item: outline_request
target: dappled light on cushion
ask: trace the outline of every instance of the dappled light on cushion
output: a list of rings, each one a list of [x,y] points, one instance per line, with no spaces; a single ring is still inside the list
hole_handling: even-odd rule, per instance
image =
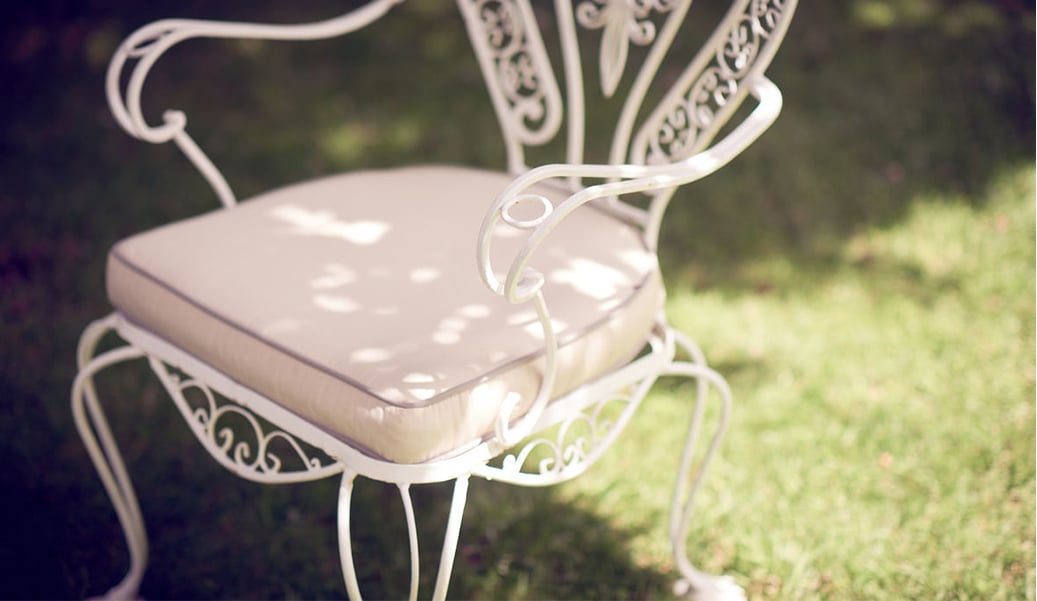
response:
[[[123,241],[112,251],[108,284],[114,305],[141,326],[162,335],[346,439],[394,461],[424,461],[455,446],[487,436],[503,396],[490,397],[491,390],[534,390],[539,386],[544,332],[535,312],[494,295],[475,278],[471,261],[477,227],[489,202],[509,181],[505,174],[450,167],[423,167],[337,176],[278,190],[244,202],[234,209],[187,220]],[[638,350],[652,327],[663,296],[653,260],[633,227],[594,209],[578,213],[559,230],[558,242],[544,247],[537,257],[548,276],[553,326],[575,371],[558,379],[563,391],[595,376]],[[402,444],[372,433],[395,427],[405,432],[418,425],[447,432],[430,445],[401,435]],[[508,236],[495,249],[502,258],[516,253],[524,240]],[[479,387],[481,406],[476,416],[458,417],[471,412],[471,397]],[[431,219],[411,209],[418,198],[437,216]],[[428,424],[430,412],[406,411],[437,405],[435,424]],[[589,335],[607,327],[608,338],[597,342]],[[507,387],[489,386],[499,378]]]
[[[375,244],[380,241],[390,227],[388,224],[372,221],[347,221],[340,219],[333,213],[329,211],[316,211],[290,204],[286,204],[275,208],[271,211],[271,215],[291,225],[290,232],[294,234],[308,236],[320,236],[338,238],[351,243],[361,245],[368,245]]]

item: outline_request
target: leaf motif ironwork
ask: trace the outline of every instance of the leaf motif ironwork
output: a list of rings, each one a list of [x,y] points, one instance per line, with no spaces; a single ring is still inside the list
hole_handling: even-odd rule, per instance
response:
[[[662,13],[670,11],[679,0],[586,0],[576,7],[576,15],[578,22],[587,29],[603,29],[599,61],[602,91],[606,97],[610,97],[615,93],[626,66],[630,44],[647,45],[654,41],[656,34],[656,24],[649,18],[653,12]]]

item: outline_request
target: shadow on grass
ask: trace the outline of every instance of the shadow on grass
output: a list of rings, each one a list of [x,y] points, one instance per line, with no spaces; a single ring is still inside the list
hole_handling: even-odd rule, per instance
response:
[[[1033,9],[1017,2],[934,2],[917,14],[900,14],[907,2],[848,2],[802,6],[768,75],[783,90],[786,106],[775,125],[721,173],[681,189],[664,223],[661,251],[664,268],[672,285],[740,291],[765,291],[772,283],[756,280],[743,268],[761,259],[780,257],[817,277],[846,266],[841,248],[855,233],[901,221],[917,201],[946,197],[964,203],[977,202],[1006,169],[1034,163],[1034,64],[1028,52],[1034,41]],[[885,16],[869,14],[867,6],[889,9]],[[820,285],[825,277],[801,278]]]

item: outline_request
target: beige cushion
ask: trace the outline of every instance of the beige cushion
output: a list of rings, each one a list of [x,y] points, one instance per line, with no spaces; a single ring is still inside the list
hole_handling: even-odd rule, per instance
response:
[[[119,242],[109,255],[107,281],[110,300],[127,318],[369,454],[397,462],[412,463],[439,457],[491,435],[499,407],[507,392],[518,392],[527,402],[536,394],[542,373],[542,337],[531,305],[513,305],[484,288],[475,261],[478,229],[489,205],[511,178],[499,173],[451,167],[421,167],[340,175],[283,188],[223,210],[162,227]],[[569,217],[532,261],[547,277],[546,298],[562,342],[557,393],[571,390],[637,353],[646,338],[664,299],[655,261],[632,226],[587,206]],[[522,239],[502,227],[495,252],[502,270]],[[540,191],[558,201],[565,195],[546,188]]]

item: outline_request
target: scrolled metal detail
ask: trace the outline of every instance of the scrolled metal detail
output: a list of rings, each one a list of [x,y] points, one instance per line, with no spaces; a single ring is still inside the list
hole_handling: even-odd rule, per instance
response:
[[[649,137],[646,162],[650,164],[659,164],[681,159],[700,147],[703,137],[715,134],[714,127],[721,112],[727,109],[732,98],[739,94],[744,79],[751,71],[764,45],[779,26],[785,14],[787,0],[752,0],[744,13],[732,20],[725,34],[723,43],[716,48],[710,64],[703,69],[680,100],[670,107],[665,117],[656,127],[655,133]]]
[[[552,127],[548,114],[549,109],[544,79],[549,76],[531,52],[528,27],[535,24],[526,23],[519,7],[514,0],[474,0],[474,5],[485,46],[495,67],[497,83],[511,111],[514,125],[523,135],[524,140],[537,138],[542,130]]]
[[[498,467],[487,466],[484,471],[493,479],[518,482],[529,485],[548,485],[568,480],[582,473],[600,457],[616,438],[644,396],[645,387],[638,383],[627,387],[616,393],[571,415],[559,424],[553,436],[530,439],[514,452],[503,456]]]
[[[126,40],[121,50],[126,53],[129,58],[140,59],[152,52],[164,52],[165,48],[161,47],[162,43],[166,41],[170,36],[178,32],[178,28],[171,26],[162,27],[144,28],[136,35],[132,36]]]
[[[501,218],[508,224],[518,229],[532,229],[540,225],[550,217],[554,209],[553,204],[543,195],[531,193],[516,195],[500,208]],[[535,217],[523,219],[512,212],[521,204],[534,203],[540,211]]]
[[[185,129],[186,117],[183,112],[174,110],[165,111],[162,116],[163,122],[159,125],[150,125],[144,120],[140,104],[139,90],[125,99],[120,91],[119,77],[127,60],[138,61],[131,78],[136,78],[142,83],[153,63],[183,35],[174,27],[165,27],[160,24],[154,24],[139,30],[125,40],[117,50],[108,74],[110,103],[116,117],[126,130],[138,137],[153,143],[163,143],[171,140]]]
[[[308,451],[296,437],[275,427],[264,425],[256,415],[247,408],[231,401],[219,402],[216,393],[204,383],[196,379],[182,376],[160,362],[152,360],[152,367],[157,373],[193,432],[202,444],[218,462],[242,477],[261,482],[291,482],[318,479],[340,472],[342,465],[318,450]],[[194,391],[202,399],[193,403],[188,400],[188,391]]]

